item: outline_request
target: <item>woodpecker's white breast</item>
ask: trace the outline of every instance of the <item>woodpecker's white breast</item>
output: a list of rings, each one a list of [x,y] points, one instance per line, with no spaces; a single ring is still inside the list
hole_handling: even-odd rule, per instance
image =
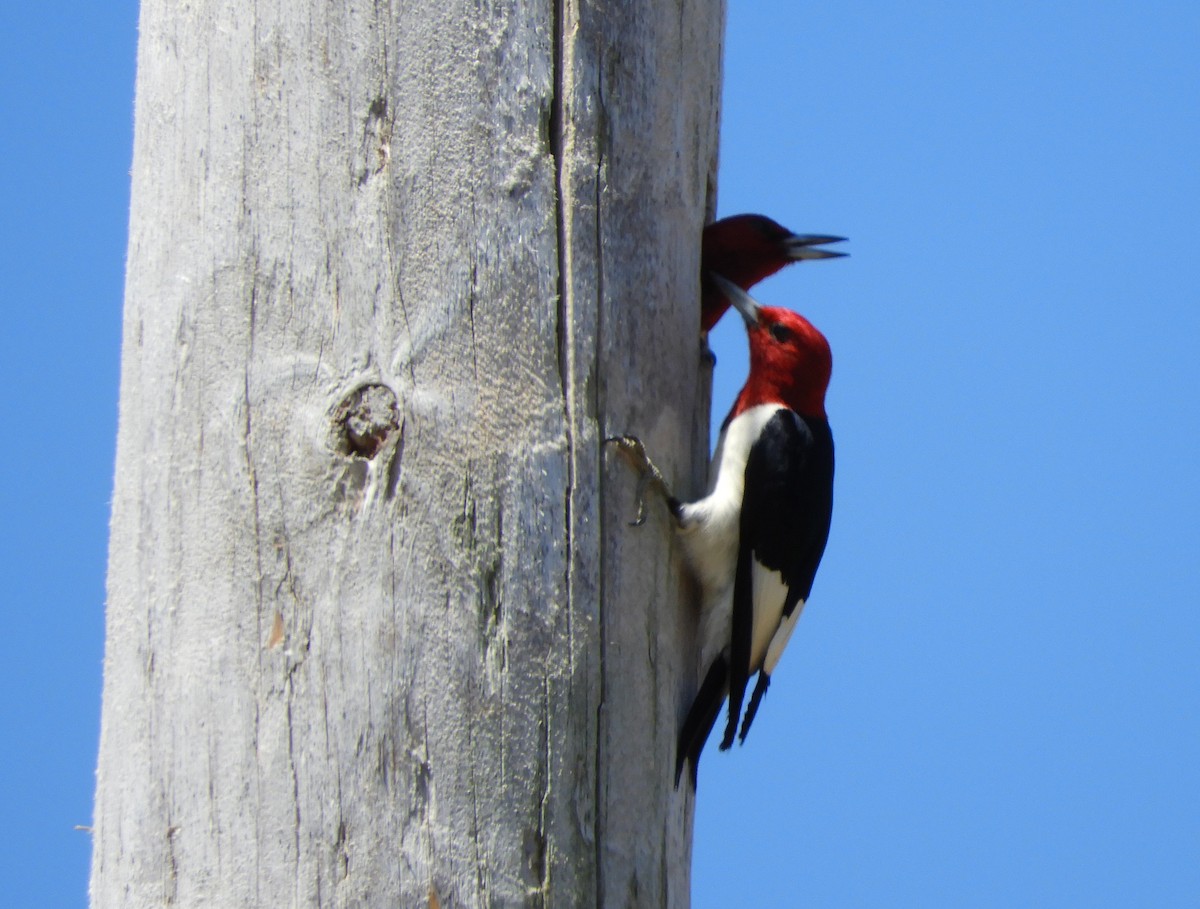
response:
[[[701,588],[701,672],[706,671],[712,660],[729,645],[731,631],[732,595],[739,541],[739,526],[748,454],[767,423],[781,407],[777,404],[766,404],[751,408],[732,419],[720,436],[711,467],[709,493],[701,500],[681,506],[680,533],[687,561]],[[760,661],[778,621],[760,622],[760,608],[766,612],[777,598],[776,616],[782,610],[782,595],[775,596],[773,591],[784,589],[777,573],[756,564],[754,638],[752,649],[752,663]],[[773,575],[777,580],[772,585],[763,573]],[[764,600],[760,607],[760,590]]]

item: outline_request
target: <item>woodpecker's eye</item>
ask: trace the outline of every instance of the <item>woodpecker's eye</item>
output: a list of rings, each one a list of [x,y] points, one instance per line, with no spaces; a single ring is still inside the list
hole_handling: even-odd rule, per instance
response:
[[[791,331],[786,327],[780,324],[776,323],[770,326],[770,331],[774,339],[781,343],[785,343],[791,338]]]

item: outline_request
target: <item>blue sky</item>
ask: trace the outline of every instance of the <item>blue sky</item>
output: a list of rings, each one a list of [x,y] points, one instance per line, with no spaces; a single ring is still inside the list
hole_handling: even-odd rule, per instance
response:
[[[1200,286],[1200,7],[1190,3],[805,4],[780,0],[730,0],[719,212],[763,211],[797,231],[847,234],[852,259],[797,266],[759,286],[759,299],[801,309],[831,338],[836,362],[829,403],[839,456],[833,536],[812,599],[745,747],[703,761],[694,856],[694,906],[1194,906],[1200,904]],[[137,5],[119,2],[12,5],[0,12],[4,297],[0,376],[4,382],[5,633],[0,639],[1,864],[8,906],[84,906],[90,842],[73,824],[89,824],[98,720],[106,528],[114,443]],[[718,421],[745,370],[742,329],[730,318],[716,332]]]

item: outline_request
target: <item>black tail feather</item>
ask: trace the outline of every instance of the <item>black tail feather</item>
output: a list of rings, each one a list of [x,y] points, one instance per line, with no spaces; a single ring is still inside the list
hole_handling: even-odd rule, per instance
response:
[[[693,791],[696,787],[698,762],[701,752],[719,714],[722,702],[725,696],[728,682],[728,666],[723,656],[718,656],[711,665],[694,699],[681,729],[677,745],[675,784],[678,788],[685,762],[690,762],[690,776]]]
[[[765,670],[760,670],[756,684],[744,716],[739,737],[739,744],[743,743],[758,709],[761,700],[768,688],[771,680]]]

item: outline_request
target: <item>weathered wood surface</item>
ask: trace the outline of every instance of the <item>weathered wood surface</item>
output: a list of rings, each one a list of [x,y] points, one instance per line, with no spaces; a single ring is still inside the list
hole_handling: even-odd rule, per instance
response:
[[[697,236],[711,202],[719,101],[722,0],[658,4],[430,2],[142,2],[119,434],[111,536],[107,643],[91,889],[93,906],[686,906],[692,799],[671,789],[674,732],[694,685],[689,612],[662,511],[632,530],[633,479],[600,454],[604,434],[637,430],[683,488],[701,486],[707,437],[697,353]]]

